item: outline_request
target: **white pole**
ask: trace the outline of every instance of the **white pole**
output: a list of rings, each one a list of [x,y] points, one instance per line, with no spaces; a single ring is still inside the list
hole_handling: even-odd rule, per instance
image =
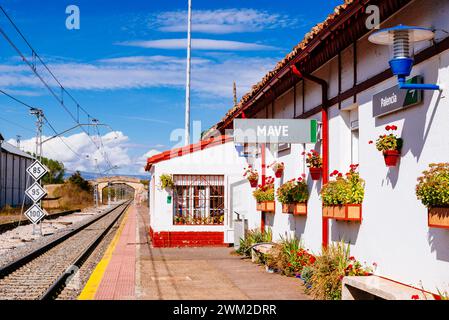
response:
[[[186,96],[185,105],[186,103],[185,110],[185,145],[190,145],[190,89],[191,67],[191,18],[192,14],[191,9],[191,0],[188,0],[188,19],[187,42],[187,58],[186,81]]]

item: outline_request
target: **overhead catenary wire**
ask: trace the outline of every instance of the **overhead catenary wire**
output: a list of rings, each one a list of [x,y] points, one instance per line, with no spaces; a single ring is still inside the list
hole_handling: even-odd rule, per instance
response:
[[[80,110],[84,112],[89,120],[94,118],[80,104],[64,87],[55,75],[39,55],[21,31],[1,5],[0,4],[0,9],[16,31],[24,41],[32,53],[33,62],[30,62],[1,27],[0,28],[0,33],[19,55],[25,63],[29,66],[31,70],[47,89],[61,106],[70,116],[75,123],[80,124],[79,115]],[[60,98],[47,82],[39,73],[37,70],[35,62],[36,58],[38,60],[60,87],[61,93]],[[68,96],[76,105],[76,117],[64,103],[64,94]],[[81,125],[81,130],[85,132],[98,151],[101,147],[94,141],[90,135],[90,132],[86,131]],[[112,164],[107,160],[109,166],[112,168]],[[30,105],[25,104],[27,107],[32,108]],[[16,100],[15,98],[5,93],[7,95]],[[107,151],[103,150],[104,154]],[[107,156],[105,158],[109,159]],[[111,127],[111,131],[113,131]],[[56,130],[54,130],[56,134]],[[101,136],[100,141],[101,143]]]

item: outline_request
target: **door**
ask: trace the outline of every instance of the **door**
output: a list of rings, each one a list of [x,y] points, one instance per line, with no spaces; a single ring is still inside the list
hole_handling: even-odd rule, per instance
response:
[[[235,240],[239,240],[243,235],[240,229],[236,230],[234,224],[234,220],[239,219],[248,219],[250,211],[249,209],[248,192],[249,187],[246,179],[242,179],[241,177],[227,177],[228,211],[227,217],[225,225],[225,243],[235,243]]]

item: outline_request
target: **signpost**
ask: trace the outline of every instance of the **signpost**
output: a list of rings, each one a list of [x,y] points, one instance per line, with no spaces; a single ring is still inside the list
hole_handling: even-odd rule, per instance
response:
[[[317,120],[293,119],[234,119],[234,142],[242,144],[245,143],[273,143],[277,144],[290,143],[316,143],[317,141],[318,124]]]
[[[32,200],[34,204],[24,213],[26,217],[30,220],[33,225],[33,234],[35,234],[35,226],[47,215],[46,211],[41,208],[40,204],[40,200],[47,194],[40,184],[40,179],[49,171],[40,161],[36,160],[35,162],[26,169],[27,173],[34,179],[34,183],[25,191],[25,194]],[[41,232],[42,235],[42,229]]]
[[[373,116],[378,117],[386,115],[393,112],[405,109],[409,107],[414,106],[422,102],[422,90],[412,89],[407,90],[401,89],[396,85],[396,86],[389,88],[378,93],[373,96]],[[423,78],[420,76],[415,76],[407,81],[407,83],[423,83]]]

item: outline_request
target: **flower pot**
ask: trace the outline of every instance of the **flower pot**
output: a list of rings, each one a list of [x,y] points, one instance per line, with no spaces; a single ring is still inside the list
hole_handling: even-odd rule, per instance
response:
[[[400,156],[400,152],[396,150],[387,150],[383,152],[385,163],[387,167],[394,167],[396,166]]]
[[[275,202],[273,201],[265,201],[263,202],[257,203],[257,211],[268,212],[275,212]]]
[[[323,206],[323,210],[322,213],[324,218],[332,218],[341,221],[353,221],[362,222],[362,204],[344,204],[346,205],[341,205]]]
[[[275,173],[275,177],[277,178],[281,178],[283,174],[284,169],[283,171],[283,169],[278,169]]]
[[[322,168],[309,168],[310,172],[310,173],[312,180],[320,180]]]
[[[258,180],[249,180],[250,184],[252,188],[256,188],[258,185]]]
[[[296,205],[292,204],[283,204],[282,207],[282,212],[287,214],[291,214],[294,213],[294,206]]]
[[[344,220],[346,216],[346,207],[343,205],[336,205],[335,207],[334,205],[333,216],[335,219]]]
[[[428,225],[429,227],[442,228],[448,228],[449,230],[449,208],[443,207],[434,207],[428,209]]]
[[[294,215],[307,215],[307,203],[296,203],[294,206]]]
[[[333,218],[333,214],[334,206],[327,205],[323,205],[322,212],[323,217],[326,218]]]

